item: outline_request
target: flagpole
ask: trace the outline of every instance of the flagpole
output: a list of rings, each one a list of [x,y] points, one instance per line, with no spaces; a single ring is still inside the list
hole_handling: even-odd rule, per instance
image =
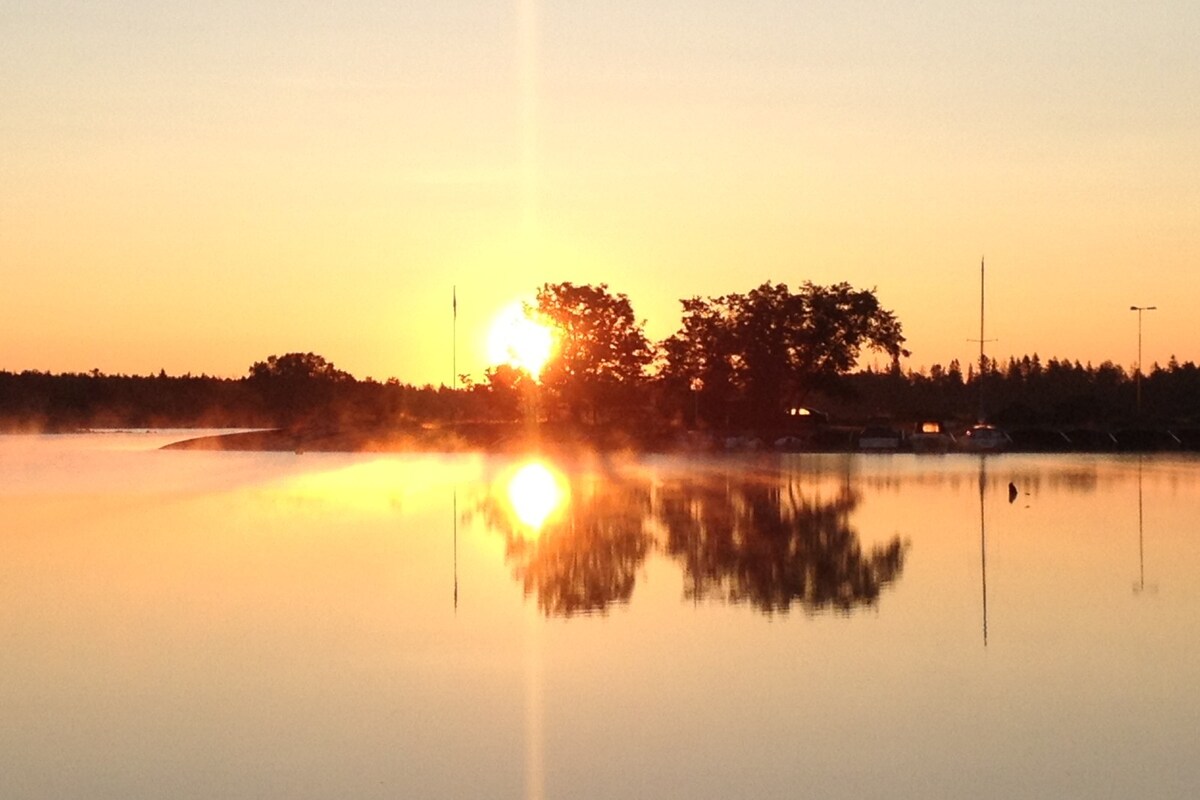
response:
[[[457,382],[457,307],[456,284],[452,288],[452,309],[453,313],[452,336],[452,379],[450,385],[451,390],[455,389]]]

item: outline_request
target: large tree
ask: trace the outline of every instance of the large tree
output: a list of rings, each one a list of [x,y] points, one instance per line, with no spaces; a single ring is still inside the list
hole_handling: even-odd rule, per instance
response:
[[[832,377],[852,370],[865,347],[884,352],[896,362],[904,353],[902,327],[892,312],[881,307],[873,290],[856,290],[845,282],[826,287],[807,282],[794,292],[784,284],[765,283],[746,293],[684,300],[682,329],[664,343],[664,380],[675,392],[700,391],[712,418],[720,419],[736,406],[742,415],[767,421],[783,411],[786,404],[801,403],[810,391],[827,383]]]
[[[350,374],[337,368],[323,357],[310,352],[306,353],[293,352],[280,356],[270,355],[265,362],[255,362],[249,369],[249,378],[261,380],[323,380],[340,382],[354,380]]]
[[[567,283],[545,284],[537,291],[534,311],[541,321],[554,330],[556,344],[553,355],[542,370],[541,379],[543,386],[556,397],[575,418],[581,420],[588,415],[594,422],[599,407],[616,411],[630,405],[645,377],[645,370],[652,357],[652,350],[644,332],[644,323],[637,320],[627,295],[610,293],[607,286],[578,285]]]
[[[333,363],[318,354],[293,352],[280,356],[271,355],[266,361],[255,362],[249,369],[248,383],[257,391],[267,413],[273,416],[277,423],[291,426],[306,425],[333,425],[337,415],[333,407],[338,396],[337,387],[354,385],[355,381],[352,375],[335,367]]]

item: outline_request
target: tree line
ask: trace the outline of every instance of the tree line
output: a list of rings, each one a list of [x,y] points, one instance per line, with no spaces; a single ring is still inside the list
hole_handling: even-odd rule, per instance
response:
[[[771,431],[785,424],[790,409],[812,406],[849,425],[883,417],[899,422],[927,419],[974,421],[979,417],[1009,425],[1119,425],[1134,420],[1178,424],[1200,424],[1200,371],[1194,363],[1171,361],[1140,376],[1108,361],[1097,366],[1053,357],[1044,363],[1037,354],[963,366],[957,361],[916,371],[901,369],[901,359],[909,355],[900,321],[878,301],[874,290],[861,290],[844,283],[822,286],[806,282],[795,288],[769,282],[743,293],[683,299],[680,329],[662,342],[650,341],[627,296],[602,285],[544,284],[526,312],[554,332],[555,349],[537,379],[523,369],[504,364],[488,368],[480,382],[463,375],[457,387],[414,386],[397,380],[359,380],[315,353],[288,353],[252,363],[243,377],[106,375],[95,369],[88,373],[0,372],[0,430],[66,430],[90,427],[138,427],[397,426],[434,423],[548,421],[587,427],[618,427],[633,430]],[[887,366],[861,369],[859,363],[865,351],[883,356]],[[1142,399],[1139,415],[1136,396],[1139,376]]]

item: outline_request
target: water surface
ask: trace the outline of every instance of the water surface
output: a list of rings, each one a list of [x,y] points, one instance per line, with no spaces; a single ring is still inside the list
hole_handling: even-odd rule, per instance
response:
[[[80,798],[531,797],[1193,797],[1200,785],[1192,738],[1200,723],[1200,596],[1197,591],[1200,461],[1170,456],[778,456],[749,459],[577,459],[570,463],[486,457],[158,451],[178,433],[0,437],[0,709],[0,796]]]

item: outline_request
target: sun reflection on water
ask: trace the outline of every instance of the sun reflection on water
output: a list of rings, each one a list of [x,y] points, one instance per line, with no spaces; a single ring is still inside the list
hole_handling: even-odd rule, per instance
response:
[[[565,506],[568,496],[567,482],[563,476],[540,461],[532,461],[518,468],[506,482],[506,495],[514,515],[524,527],[526,534],[535,538],[548,520]]]

